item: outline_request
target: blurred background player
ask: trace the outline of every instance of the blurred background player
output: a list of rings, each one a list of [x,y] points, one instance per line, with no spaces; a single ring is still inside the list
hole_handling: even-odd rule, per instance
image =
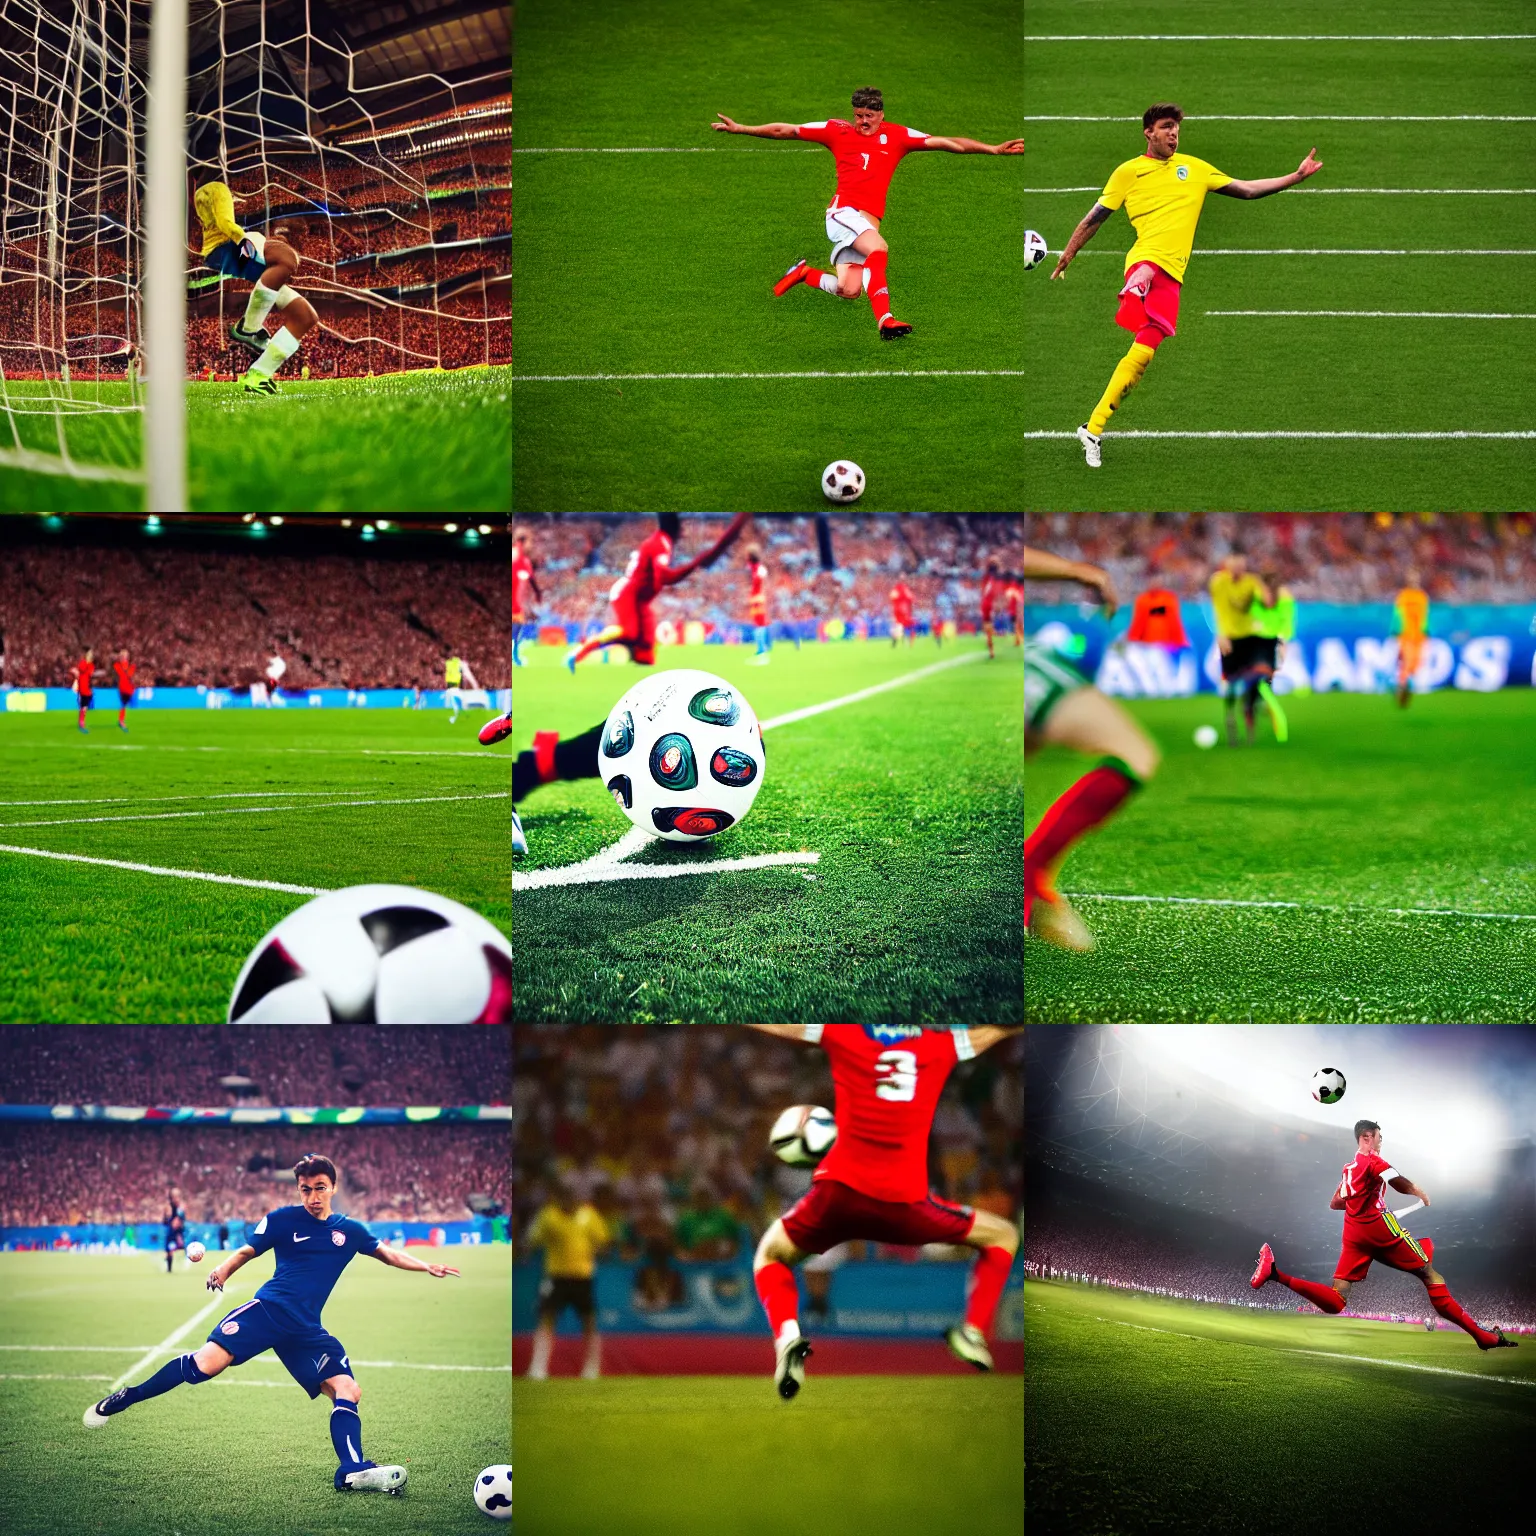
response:
[[[909,647],[915,644],[915,627],[914,594],[904,579],[900,578],[890,592],[892,646],[898,647],[903,637],[907,639]]]
[[[595,1207],[579,1193],[569,1176],[561,1181],[553,1199],[536,1215],[528,1231],[524,1247],[544,1249],[544,1272],[539,1291],[539,1315],[528,1379],[546,1381],[558,1320],[566,1306],[573,1308],[581,1322],[586,1348],[581,1378],[596,1379],[600,1376],[601,1340],[597,1325],[593,1280],[598,1254],[613,1241],[608,1227]]]
[[[1010,578],[1004,589],[1005,606],[1011,620],[1015,647],[1022,646],[1023,614],[1023,591],[1022,580],[1018,578]]]
[[[465,687],[478,691],[479,685],[468,662],[456,654],[451,654],[444,659],[445,703],[451,710],[449,724],[456,723],[459,713],[466,707],[462,691]]]
[[[988,660],[995,659],[995,632],[993,616],[996,603],[1003,587],[998,560],[994,556],[987,559],[980,597],[981,625],[987,642]]]
[[[287,284],[302,263],[293,242],[300,235],[297,224],[279,226],[268,236],[245,230],[235,222],[234,199],[227,185],[215,179],[197,188],[193,203],[202,226],[202,261],[210,270],[254,284],[244,318],[230,329],[231,339],[258,355],[239,382],[246,393],[276,394],[273,376],[297,350],[304,336],[318,323],[318,316],[310,303]],[[282,313],[283,325],[269,338],[263,324],[274,307]]]
[[[1107,697],[1050,647],[1027,640],[1024,647],[1025,681],[1025,756],[1049,744],[1103,758],[1057,798],[1025,841],[1024,856],[1026,928],[1037,937],[1060,948],[1084,952],[1094,947],[1092,932],[1055,887],[1056,874],[1072,846],[1109,817],[1156,773],[1160,755],[1149,737],[1123,707]],[[1025,548],[1023,573],[1026,578],[1077,581],[1094,589],[1110,617],[1119,603],[1110,575],[1099,568]]]
[[[77,693],[79,701],[77,727],[81,733],[89,733],[86,724],[86,712],[93,704],[93,676],[95,668],[93,648],[87,647],[82,659],[72,666],[70,676],[70,688]]]
[[[276,703],[278,699],[282,679],[287,670],[287,662],[280,654],[274,653],[268,660],[264,674],[264,679],[269,701]]]
[[[111,665],[116,676],[120,705],[118,721],[118,728],[126,733],[129,729],[126,725],[126,712],[132,701],[136,667],[129,659],[130,654],[127,648],[121,648],[117,659]]]
[[[1407,708],[1410,699],[1412,681],[1419,668],[1429,631],[1430,600],[1427,592],[1421,588],[1419,572],[1409,571],[1405,585],[1394,598],[1394,625],[1398,643],[1396,700],[1400,708]]]
[[[748,602],[750,622],[754,630],[756,646],[753,664],[760,665],[767,664],[770,658],[771,643],[770,632],[770,604],[767,579],[768,573],[759,549],[754,544],[746,553],[751,582]]]
[[[1237,747],[1236,708],[1239,696],[1246,691],[1255,677],[1262,675],[1265,657],[1271,652],[1255,629],[1254,606],[1271,603],[1272,595],[1257,576],[1248,571],[1246,557],[1241,545],[1235,544],[1208,582],[1221,661],[1224,713],[1228,746]],[[1249,743],[1255,738],[1251,702],[1244,705]]]
[[[182,1192],[178,1187],[172,1187],[169,1193],[166,1217],[165,1250],[165,1266],[167,1275],[173,1273],[173,1258],[176,1251],[186,1252],[186,1215],[182,1200]]]
[[[512,633],[514,666],[526,665],[520,655],[523,625],[532,623],[532,608],[528,598],[529,594],[542,601],[542,595],[536,580],[529,550],[530,536],[525,528],[514,531],[512,566]]]
[[[1273,684],[1283,663],[1286,645],[1295,639],[1297,618],[1296,601],[1292,590],[1282,582],[1278,569],[1270,568],[1261,572],[1260,576],[1269,600],[1255,602],[1250,612],[1259,654],[1258,661],[1250,676],[1244,699],[1244,713],[1250,742],[1254,734],[1255,701],[1262,698],[1278,744],[1288,742],[1288,719],[1276,696]]]

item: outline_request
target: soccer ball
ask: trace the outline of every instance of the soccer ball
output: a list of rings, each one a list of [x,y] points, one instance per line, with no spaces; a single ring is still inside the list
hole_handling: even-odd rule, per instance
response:
[[[195,1264],[201,1262],[205,1255],[206,1250],[204,1245],[197,1241],[192,1241],[186,1245],[185,1255],[188,1262]]]
[[[1321,1069],[1314,1073],[1312,1084],[1312,1096],[1319,1102],[1330,1105],[1338,1102],[1345,1095],[1346,1081],[1342,1073],[1332,1067]]]
[[[509,1521],[512,1517],[512,1467],[506,1464],[499,1464],[488,1467],[481,1472],[475,1481],[474,1496],[476,1504],[483,1513],[498,1521]]]
[[[1209,724],[1204,724],[1196,728],[1193,737],[1195,745],[1201,749],[1206,750],[1216,747],[1219,738],[1217,730]]]
[[[617,701],[605,725],[598,759],[603,781],[618,805],[636,826],[673,842],[698,842],[734,825],[746,815],[761,788],[766,767],[761,728],[749,703],[728,681],[704,671],[678,668],[645,678]]]
[[[785,1110],[776,1120],[770,1132],[769,1145],[776,1156],[790,1166],[801,1167],[813,1166],[822,1160],[836,1140],[837,1128],[833,1115],[827,1110],[818,1106],[798,1105]]]
[[[510,1023],[512,980],[511,946],[506,937],[483,916],[444,896],[402,885],[370,884],[329,892],[301,906],[270,930],[252,951],[236,979],[227,1016],[229,1023],[272,1024],[376,1023],[385,1024]]]
[[[1033,230],[1025,230],[1024,235],[1024,249],[1023,263],[1026,270],[1032,269],[1043,261],[1048,253],[1047,243],[1043,237]]]
[[[820,485],[828,502],[842,504],[856,502],[861,496],[865,487],[865,475],[860,467],[850,461],[839,461],[828,465],[823,474]]]

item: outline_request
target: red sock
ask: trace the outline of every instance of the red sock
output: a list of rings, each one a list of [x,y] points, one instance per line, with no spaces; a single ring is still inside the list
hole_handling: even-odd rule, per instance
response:
[[[989,1333],[997,1306],[1012,1263],[1013,1255],[1000,1246],[992,1246],[983,1250],[973,1268],[971,1288],[964,1321],[978,1328],[985,1334]]]
[[[535,759],[540,782],[549,783],[556,778],[555,750],[559,740],[558,732],[536,731],[534,741]]]
[[[820,270],[807,266],[801,280],[807,285],[817,289],[820,285],[821,279],[828,274]]]
[[[776,1342],[784,1323],[797,1320],[798,1304],[798,1290],[794,1274],[788,1266],[780,1261],[771,1261],[755,1273],[754,1279],[757,1292],[766,1312]]]
[[[1455,1324],[1481,1343],[1492,1343],[1497,1336],[1483,1329],[1470,1318],[1450,1294],[1446,1285],[1442,1283],[1427,1287],[1430,1302],[1438,1314]]]
[[[867,295],[873,313],[878,325],[891,315],[890,299],[886,277],[888,251],[878,251],[866,256],[865,263],[869,276]]]
[[[1025,842],[1025,867],[1049,868],[1058,862],[1075,842],[1106,819],[1139,785],[1124,768],[1104,762],[1091,770],[1066,790],[1048,810]]]
[[[1343,1311],[1346,1305],[1344,1298],[1330,1286],[1288,1275],[1275,1268],[1270,1278],[1289,1288],[1326,1312],[1336,1314]]]

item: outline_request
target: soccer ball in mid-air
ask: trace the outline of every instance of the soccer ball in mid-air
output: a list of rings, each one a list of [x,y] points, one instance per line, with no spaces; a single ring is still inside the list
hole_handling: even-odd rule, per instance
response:
[[[1209,724],[1204,724],[1196,728],[1193,737],[1195,745],[1202,750],[1206,750],[1216,747],[1219,738],[1217,730]]]
[[[839,504],[853,503],[860,498],[865,488],[865,475],[860,467],[850,461],[838,461],[826,466],[821,479],[821,487],[827,501]]]
[[[201,1262],[206,1252],[205,1246],[201,1242],[193,1241],[186,1245],[185,1255],[188,1262],[195,1264]]]
[[[829,1111],[819,1106],[797,1105],[783,1111],[772,1126],[769,1139],[770,1148],[781,1161],[796,1167],[814,1166],[822,1160],[835,1142],[837,1134],[835,1119]]]
[[[303,905],[276,925],[254,948],[236,979],[227,1017],[229,1023],[274,1024],[376,1023],[381,1024],[501,1024],[511,1022],[512,949],[505,935],[478,913],[442,895],[402,885],[370,884],[329,892]]]
[[[753,709],[736,688],[722,678],[701,670],[675,669],[644,678],[616,703],[606,722],[598,757],[602,780],[618,805],[637,827],[673,842],[697,842],[736,824],[747,814],[763,784],[765,758],[761,729]]]
[[[1345,1093],[1346,1081],[1343,1074],[1336,1069],[1330,1067],[1321,1069],[1314,1073],[1312,1084],[1312,1096],[1320,1103],[1331,1105],[1341,1100]]]
[[[483,1513],[498,1521],[509,1521],[512,1517],[512,1467],[506,1464],[499,1464],[485,1468],[476,1479],[474,1493],[476,1504]]]
[[[1024,234],[1023,263],[1026,270],[1032,269],[1041,263],[1048,253],[1047,241],[1035,231],[1027,229]]]

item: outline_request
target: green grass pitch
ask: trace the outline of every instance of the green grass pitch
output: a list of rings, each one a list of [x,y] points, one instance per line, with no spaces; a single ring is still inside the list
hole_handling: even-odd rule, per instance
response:
[[[518,351],[514,433],[516,505],[521,509],[810,511],[821,505],[819,474],[832,459],[851,456],[869,475],[863,505],[874,510],[1018,510],[1023,493],[1017,430],[1023,408],[1020,236],[1026,157],[912,154],[895,173],[882,231],[891,248],[889,276],[894,312],[916,328],[903,341],[880,341],[867,302],[844,302],[802,287],[775,299],[771,284],[799,257],[826,268],[824,213],[834,188],[833,161],[825,148],[712,133],[717,110],[747,124],[849,117],[854,87],[880,85],[892,122],[993,143],[1019,136],[1024,102],[1018,1],[863,0],[788,9],[769,0],[653,0],[641,7],[624,0],[532,0],[518,9],[519,94],[515,168],[518,210],[514,252]],[[534,382],[556,375],[758,373],[769,377]],[[660,154],[536,153],[550,148],[684,150]],[[872,373],[866,378],[786,377],[798,373]]]
[[[0,1254],[0,1406],[0,1525],[12,1536],[50,1536],[65,1529],[114,1536],[212,1536],[231,1530],[267,1533],[469,1533],[490,1529],[473,1500],[473,1480],[484,1466],[507,1461],[510,1435],[510,1253],[502,1247],[454,1247],[447,1259],[464,1273],[438,1280],[358,1259],[347,1268],[325,1310],[324,1325],[346,1345],[360,1386],[365,1455],[376,1462],[404,1464],[410,1476],[404,1496],[336,1493],[326,1398],[310,1401],[270,1351],[197,1387],[182,1386],[87,1431],[80,1417],[125,1371],[141,1382],[180,1352],[197,1350],[223,1313],[247,1300],[272,1271],[265,1256],[240,1271],[220,1300],[202,1288],[204,1266],[166,1272],[160,1255]],[[169,1339],[212,1300],[212,1311],[146,1362],[142,1359],[158,1341]]]
[[[117,731],[115,708],[92,711],[89,736],[78,735],[72,713],[0,714],[0,844],[314,888],[385,882],[426,887],[476,908],[506,931],[509,923],[508,768],[505,751],[478,747],[472,734],[488,715],[471,711],[450,728],[445,711],[130,711],[128,735]],[[223,1021],[235,978],[248,952],[268,929],[309,896],[0,851],[0,928],[7,936],[7,962],[0,980],[0,1023],[213,1023]]]
[[[275,512],[497,511],[510,505],[510,370],[505,367],[329,380],[280,376],[278,398],[248,396],[229,380],[188,383],[188,511]],[[145,511],[143,485],[29,472],[0,462],[0,511]],[[141,466],[140,414],[81,413],[66,422],[70,455],[85,465]],[[16,415],[22,448],[58,455],[58,428],[51,414]],[[127,385],[76,384],[75,393],[84,402],[124,405],[129,399]],[[48,391],[41,383],[6,382],[12,401],[35,402]],[[15,448],[4,412],[0,410],[0,448]]]
[[[1529,1346],[1483,1354],[1461,1330],[1385,1324],[1320,1315],[1173,1302],[1109,1289],[1030,1281],[1026,1287],[1026,1341],[1029,1363],[1026,1427],[1028,1530],[1035,1536],[1267,1536],[1386,1530],[1422,1533],[1506,1529],[1536,1422],[1536,1360]],[[1386,1464],[1365,1475],[1357,1465],[1359,1433],[1391,1445]]]
[[[1023,1379],[1019,1377],[814,1377],[814,1358],[807,1387],[791,1405],[778,1401],[767,1378],[714,1377],[517,1381],[513,1389],[518,1522],[536,1536],[590,1536],[598,1531],[647,1536],[779,1536],[791,1524],[837,1536],[1018,1536],[1023,1495]]]
[[[836,699],[960,657],[974,658],[881,694],[767,732],[764,785],[748,818],[708,845],[661,848],[638,855],[642,862],[686,863],[777,853],[818,852],[818,864],[518,890],[516,876],[591,858],[631,829],[597,779],[543,786],[520,805],[532,852],[513,866],[514,1006],[518,1019],[570,1022],[673,1022],[805,1021],[1007,1023],[1021,1020],[1022,910],[1021,655],[1005,637],[992,663],[974,637],[937,648],[930,639],[896,650],[886,641],[774,646],[771,666],[751,666],[746,648],[684,647],[664,651],[663,667],[702,667],[738,684],[761,719]],[[585,662],[571,679],[557,649],[528,647],[531,664],[515,673],[515,751],[524,749],[539,728],[574,736],[602,721],[643,669]]]
[[[1058,881],[1099,938],[1092,954],[1066,954],[1031,939],[1025,964],[1027,1016],[1037,1022],[1108,1022],[1513,1023],[1536,1018],[1536,874],[1529,853],[1536,835],[1536,805],[1520,787],[1529,782],[1536,691],[1514,688],[1499,693],[1441,692],[1416,698],[1404,713],[1385,695],[1286,696],[1291,743],[1277,747],[1261,717],[1258,746],[1200,751],[1191,740],[1196,724],[1221,722],[1215,698],[1128,702],[1165,754],[1161,769],[1146,790],[1069,854]],[[1031,759],[1025,780],[1030,826],[1089,761],[1052,747]],[[1192,904],[1094,899],[1112,897],[1194,898]]]
[[[1132,337],[1113,323],[1123,262],[1134,235],[1122,210],[1106,223],[1060,281],[1048,280],[1055,256],[1026,276],[1026,383],[1021,424],[1028,436],[1022,457],[1027,508],[1044,510],[1521,509],[1531,506],[1533,277],[1536,273],[1536,195],[1357,195],[1328,188],[1531,189],[1536,158],[1536,41],[1294,42],[1249,41],[1026,42],[1028,222],[1059,252],[1095,199],[1094,188],[1144,147],[1139,116],[1152,102],[1177,101],[1187,114],[1179,147],[1244,180],[1288,174],[1314,144],[1325,169],[1303,187],[1254,202],[1208,196],[1181,295],[1179,326],[1109,422],[1101,470],[1088,470],[1072,431],[1089,416]],[[1127,9],[1060,0],[1025,0],[1027,34],[1531,34],[1527,0],[1472,0],[1450,9],[1428,0],[1385,6],[1361,0],[1318,8],[1260,0],[1175,0],[1151,18]],[[1125,433],[1223,432],[1526,433],[1525,439],[1136,438]],[[1527,317],[1506,319],[1221,316],[1212,310],[1469,312]],[[1229,251],[1511,252],[1515,254],[1201,254]],[[1521,118],[1486,121],[1338,121],[1327,116]],[[1076,115],[1121,121],[1033,120]]]

